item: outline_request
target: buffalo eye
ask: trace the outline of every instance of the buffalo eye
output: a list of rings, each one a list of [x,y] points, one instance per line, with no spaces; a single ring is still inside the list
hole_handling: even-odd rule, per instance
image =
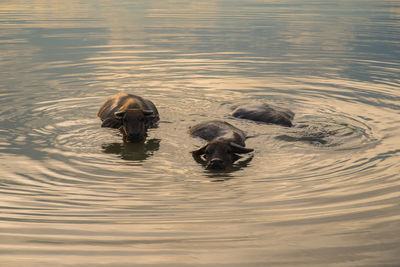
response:
[[[210,156],[214,153],[214,149],[207,149],[205,152],[205,157],[207,158],[212,157]]]

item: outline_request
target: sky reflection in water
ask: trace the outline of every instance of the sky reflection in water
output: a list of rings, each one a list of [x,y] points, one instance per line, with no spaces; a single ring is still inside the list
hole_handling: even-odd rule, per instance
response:
[[[398,1],[227,1],[63,1],[6,1],[0,5],[0,180],[1,262],[7,266],[102,265],[127,266],[148,264],[182,266],[186,265],[233,266],[287,265],[294,266],[395,266],[399,261],[399,233],[400,167],[399,65],[400,61],[400,7]],[[190,152],[205,143],[186,134],[190,125],[209,119],[223,119],[244,130],[251,136],[245,143],[256,151],[241,160],[228,172],[209,172],[194,159]],[[159,127],[151,130],[145,144],[123,144],[117,131],[101,128],[96,112],[106,97],[121,90],[150,98],[157,106],[161,116]],[[294,128],[253,123],[228,116],[232,106],[257,100],[289,108],[295,112]]]

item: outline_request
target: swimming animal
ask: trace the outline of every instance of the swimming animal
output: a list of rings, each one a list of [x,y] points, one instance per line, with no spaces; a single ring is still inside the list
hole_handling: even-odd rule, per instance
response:
[[[232,111],[231,115],[235,117],[240,118],[256,121],[280,125],[290,127],[293,125],[292,122],[295,114],[291,111],[287,109],[280,108],[274,107],[264,103],[255,103],[253,104],[243,105],[236,108]]]
[[[243,131],[226,122],[217,120],[213,120],[200,123],[190,127],[188,133],[192,136],[201,138],[207,141],[205,145],[198,149],[192,152],[194,156],[200,156],[204,155],[206,162],[206,169],[224,169],[232,165],[232,163],[241,157],[235,154],[240,154],[252,152],[254,150],[245,147],[245,142],[246,136]]]
[[[102,121],[101,127],[118,128],[122,133],[124,142],[140,142],[145,140],[147,136],[147,132],[148,128],[156,126],[159,119],[159,114],[157,108],[151,101],[136,95],[124,93],[118,93],[109,97],[100,108],[97,115]]]

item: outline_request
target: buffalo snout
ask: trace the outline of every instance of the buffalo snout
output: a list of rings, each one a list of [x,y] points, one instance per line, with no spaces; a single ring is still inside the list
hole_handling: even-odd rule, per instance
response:
[[[224,160],[223,160],[219,158],[213,158],[215,159],[211,159],[206,166],[207,169],[225,169],[227,164],[225,164]]]
[[[121,112],[116,112],[115,117],[121,121],[121,125],[120,130],[123,136],[124,141],[129,142],[140,142],[145,140],[147,136],[147,131],[149,127],[151,120],[154,119],[154,113],[150,111],[146,111],[139,109],[131,109]]]
[[[140,134],[130,134],[126,136],[125,139],[126,142],[137,142],[144,141],[146,137],[146,135]]]

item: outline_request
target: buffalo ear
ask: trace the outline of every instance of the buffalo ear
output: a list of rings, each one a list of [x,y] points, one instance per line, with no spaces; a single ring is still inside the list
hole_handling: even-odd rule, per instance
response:
[[[122,119],[126,112],[127,111],[119,111],[114,113],[115,118],[120,119]]]
[[[206,149],[208,145],[207,143],[206,145],[205,145],[202,147],[196,150],[192,151],[193,155],[195,155],[199,156],[205,154]]]
[[[106,119],[102,122],[101,127],[117,128],[121,127],[121,121],[117,119],[113,118],[108,118]]]
[[[254,149],[244,147],[232,142],[230,142],[230,146],[231,146],[233,152],[236,153],[241,154],[248,153],[254,151]]]
[[[152,121],[152,120],[156,119],[157,115],[151,110],[144,110],[142,111],[144,115],[146,120],[148,121]]]
[[[142,111],[145,116],[149,116],[153,115],[154,116],[155,115],[153,111],[151,110],[144,110]]]

